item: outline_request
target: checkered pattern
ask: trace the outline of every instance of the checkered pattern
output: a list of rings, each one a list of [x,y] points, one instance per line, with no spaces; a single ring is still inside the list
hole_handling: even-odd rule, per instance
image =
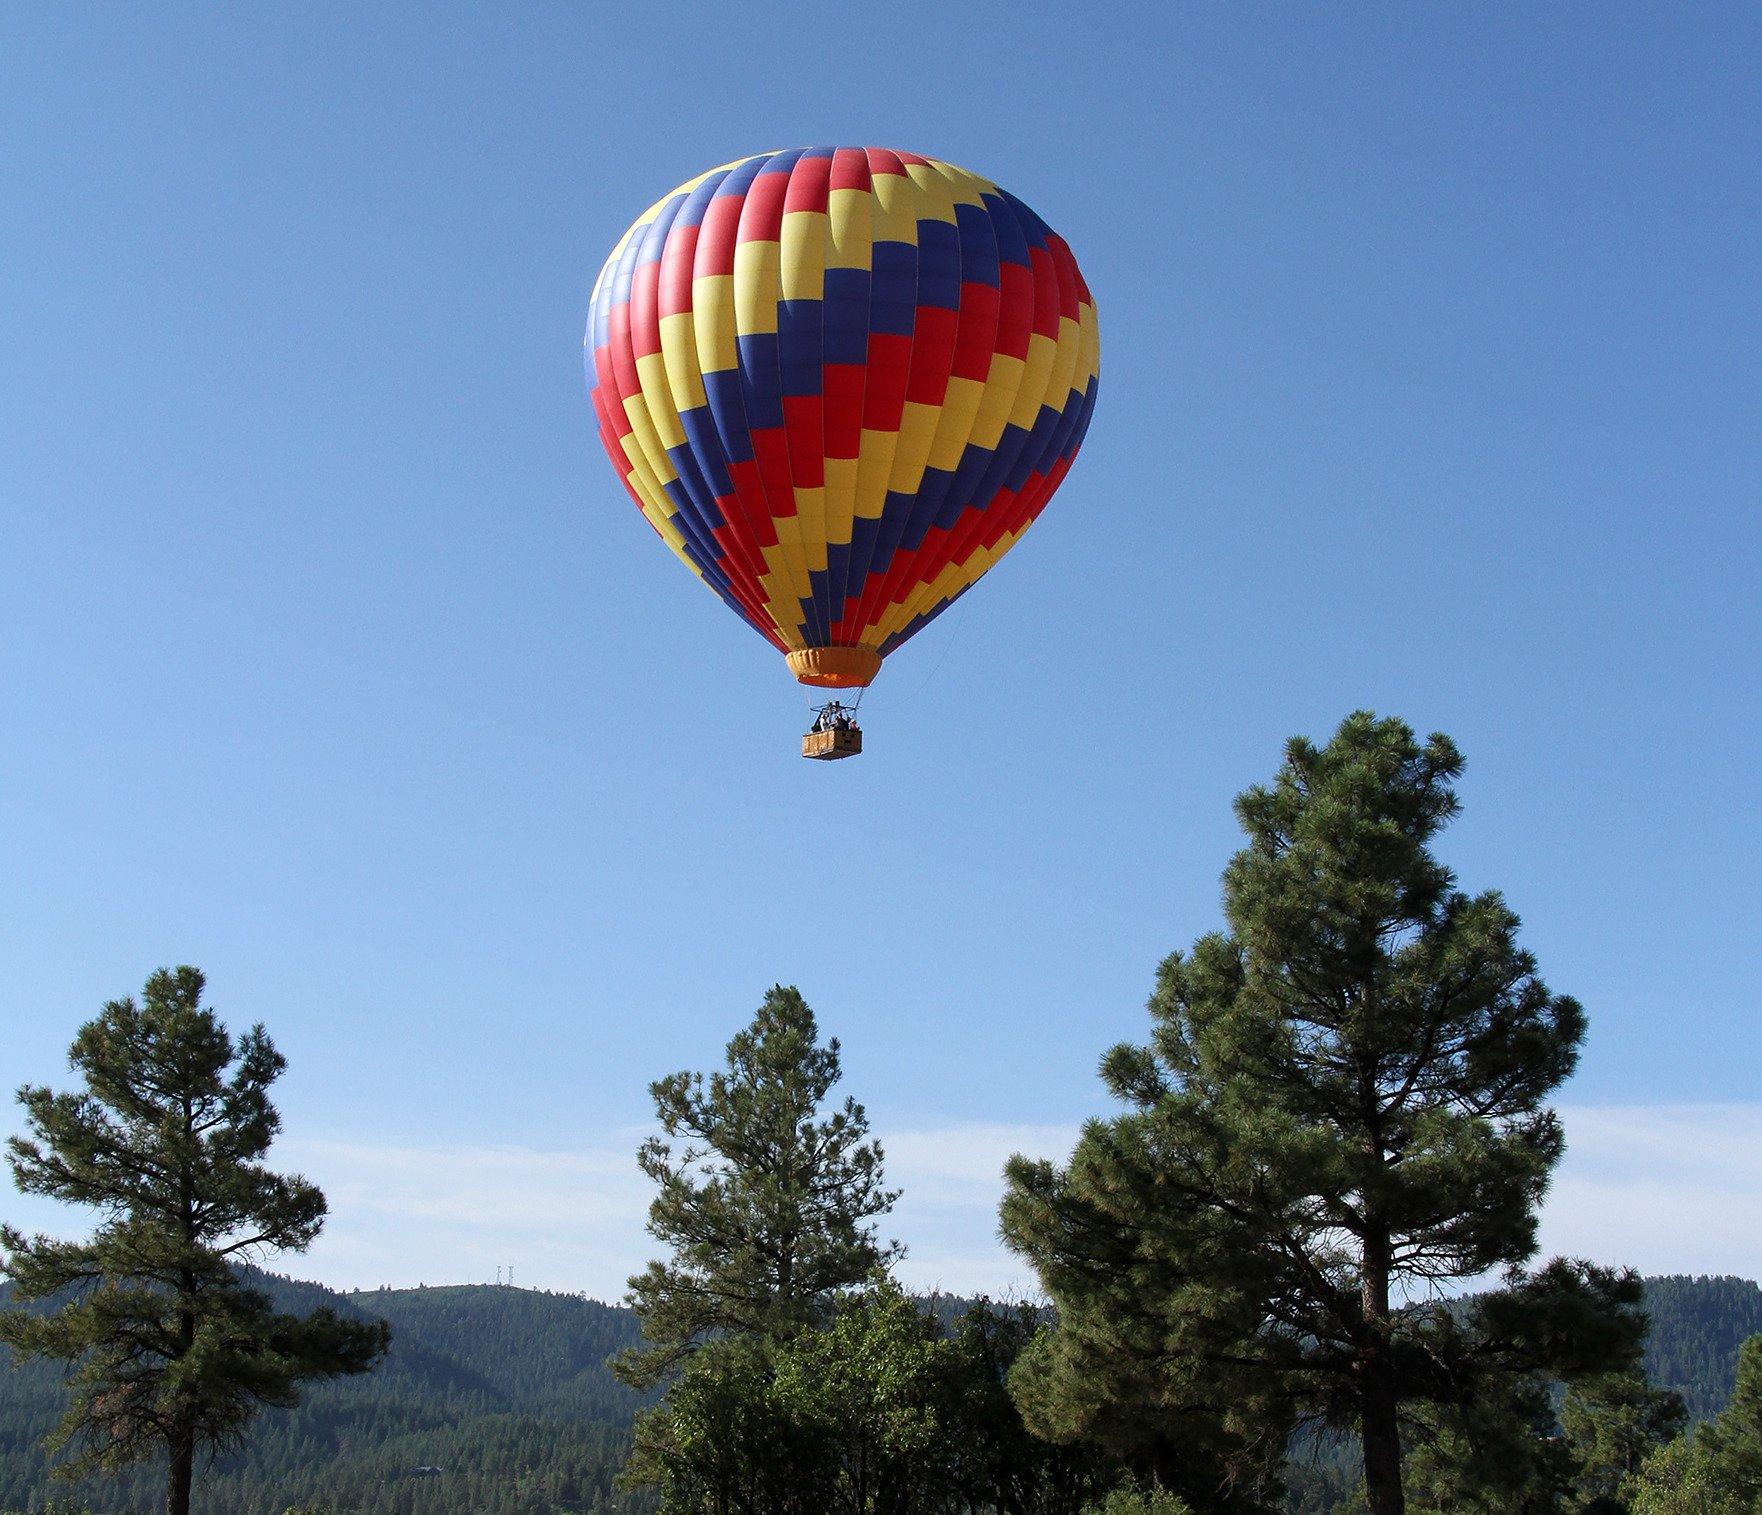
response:
[[[890,653],[962,594],[1023,535],[1064,477],[1081,443],[1097,394],[1098,334],[1094,303],[1070,250],[1027,206],[985,180],[945,162],[878,149],[808,148],[751,156],[689,181],[646,212],[619,242],[595,284],[586,343],[588,383],[604,447],[639,508],[670,547],[778,650],[859,646]]]

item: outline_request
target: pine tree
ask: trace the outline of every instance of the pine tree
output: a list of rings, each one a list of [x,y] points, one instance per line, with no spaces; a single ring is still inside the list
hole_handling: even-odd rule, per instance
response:
[[[883,1185],[881,1147],[870,1140],[864,1108],[849,1098],[827,1115],[821,1106],[841,1075],[839,1043],[820,1045],[814,1015],[797,990],[776,985],[767,994],[753,1022],[727,1044],[725,1069],[709,1076],[679,1071],[650,1086],[662,1132],[640,1148],[639,1164],[660,1189],[650,1207],[648,1230],[673,1253],[630,1280],[630,1295],[649,1347],[621,1355],[615,1366],[625,1381],[647,1388],[668,1376],[712,1333],[746,1333],[781,1342],[824,1316],[834,1298],[886,1269],[900,1249],[876,1242],[872,1220],[890,1210],[897,1195]]]
[[[99,1210],[98,1227],[88,1241],[69,1243],[0,1226],[5,1271],[21,1301],[55,1301],[49,1314],[14,1309],[0,1315],[0,1337],[18,1353],[69,1363],[72,1400],[51,1445],[75,1452],[62,1471],[72,1475],[166,1456],[168,1515],[188,1515],[197,1454],[234,1442],[261,1407],[294,1407],[305,1381],[367,1371],[384,1355],[390,1336],[383,1323],[351,1322],[324,1308],[304,1318],[275,1313],[265,1295],[243,1285],[233,1265],[270,1251],[303,1250],[319,1232],[327,1210],[320,1190],[303,1178],[275,1174],[261,1164],[280,1126],[267,1091],[286,1064],[259,1025],[236,1042],[201,1000],[205,979],[194,967],[154,972],[141,998],[112,1001],[76,1035],[69,1062],[86,1087],[68,1094],[30,1086],[19,1091],[30,1135],[10,1140],[10,1164],[20,1190]]]
[[[1739,1350],[1735,1391],[1724,1411],[1688,1436],[1680,1437],[1652,1453],[1626,1488],[1634,1515],[1752,1515],[1762,1508],[1762,1334],[1749,1338]]]
[[[1430,845],[1458,809],[1459,752],[1440,734],[1420,744],[1405,723],[1355,713],[1324,748],[1295,738],[1274,784],[1245,791],[1235,807],[1248,841],[1223,876],[1227,929],[1164,961],[1153,997],[1150,1045],[1117,1047],[1103,1060],[1103,1081],[1129,1113],[1087,1126],[1068,1166],[1014,1159],[1002,1216],[1006,1240],[1033,1263],[1061,1315],[1050,1370],[1039,1375],[1040,1417],[1069,1433],[1104,1423],[1154,1428],[1210,1416],[1237,1457],[1267,1456],[1293,1415],[1358,1432],[1370,1515],[1402,1512],[1402,1424],[1418,1405],[1468,1403],[1510,1393],[1542,1372],[1581,1374],[1628,1366],[1643,1334],[1637,1278],[1565,1263],[1519,1278],[1536,1245],[1536,1210],[1564,1141],[1545,1099],[1573,1069],[1586,1020],[1576,1001],[1550,993],[1517,940],[1518,920],[1497,893],[1463,894]],[[1433,1302],[1439,1284],[1510,1269],[1510,1286],[1464,1317]]]
[[[1580,1506],[1589,1515],[1617,1515],[1626,1509],[1626,1489],[1647,1456],[1682,1434],[1687,1419],[1684,1402],[1676,1392],[1652,1387],[1641,1372],[1606,1374],[1574,1385],[1561,1404],[1560,1424],[1577,1467],[1576,1484]]]

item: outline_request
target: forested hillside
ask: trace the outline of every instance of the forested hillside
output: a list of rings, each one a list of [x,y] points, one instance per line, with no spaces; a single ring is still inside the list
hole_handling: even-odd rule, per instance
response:
[[[606,1357],[637,1339],[630,1311],[567,1295],[480,1285],[336,1295],[315,1285],[265,1277],[279,1309],[306,1311],[324,1302],[340,1310],[388,1319],[394,1327],[393,1351],[380,1371],[315,1389],[301,1410],[263,1416],[240,1451],[221,1460],[203,1479],[197,1506],[209,1515],[279,1515],[292,1504],[374,1515],[582,1515],[646,1509],[642,1500],[611,1488],[627,1450],[630,1422],[639,1399],[606,1371]],[[1746,1279],[1667,1277],[1646,1282],[1653,1326],[1645,1363],[1655,1382],[1681,1391],[1696,1418],[1714,1414],[1729,1397],[1738,1343],[1762,1329],[1762,1288]],[[48,1483],[40,1441],[58,1413],[58,1379],[41,1365],[0,1369],[0,1509],[30,1510],[73,1491]],[[153,1470],[77,1491],[99,1515],[133,1515],[157,1509],[163,1495]],[[1322,1480],[1298,1479],[1310,1491],[1310,1510],[1329,1507]]]
[[[642,1501],[612,1494],[612,1482],[627,1453],[630,1423],[639,1398],[612,1379],[604,1360],[635,1340],[631,1312],[568,1295],[481,1286],[337,1295],[317,1286],[272,1278],[260,1280],[283,1310],[308,1311],[323,1302],[343,1312],[381,1316],[394,1324],[393,1347],[385,1364],[371,1375],[317,1387],[297,1412],[267,1414],[254,1425],[243,1448],[221,1459],[201,1480],[197,1505],[207,1515],[276,1515],[296,1504],[374,1515],[525,1515],[643,1509]],[[48,1482],[40,1439],[56,1418],[59,1395],[56,1375],[40,1365],[0,1369],[0,1509],[29,1509],[72,1491]],[[96,1513],[126,1515],[163,1508],[162,1473],[147,1468],[127,1478],[78,1488]]]
[[[1762,1332],[1762,1289],[1752,1280],[1730,1276],[1710,1277],[1670,1276],[1646,1280],[1646,1299],[1652,1323],[1644,1357],[1645,1372],[1653,1383],[1680,1393],[1693,1420],[1700,1421],[1719,1413],[1732,1393],[1738,1347],[1747,1337]]]

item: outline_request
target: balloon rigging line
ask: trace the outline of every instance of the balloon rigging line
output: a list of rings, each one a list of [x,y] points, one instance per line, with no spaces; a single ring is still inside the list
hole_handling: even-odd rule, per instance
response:
[[[949,629],[935,660],[922,680],[889,708],[897,709],[900,704],[909,704],[923,694],[940,670],[957,636],[970,602],[963,596],[959,607],[950,607],[955,611]]]

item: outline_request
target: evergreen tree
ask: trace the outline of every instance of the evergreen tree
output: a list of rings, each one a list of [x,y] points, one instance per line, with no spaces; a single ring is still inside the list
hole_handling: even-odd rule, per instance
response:
[[[616,1369],[627,1382],[647,1387],[670,1375],[711,1333],[747,1333],[782,1341],[826,1315],[832,1300],[888,1267],[900,1249],[877,1242],[871,1221],[890,1210],[897,1195],[883,1186],[881,1146],[870,1140],[864,1108],[849,1098],[828,1114],[821,1109],[841,1073],[838,1041],[820,1046],[814,1015],[796,989],[772,987],[751,1024],[729,1041],[725,1069],[709,1076],[681,1071],[650,1086],[662,1132],[640,1148],[639,1165],[658,1186],[647,1229],[673,1253],[630,1280],[630,1300],[640,1317],[647,1348],[623,1354]]]
[[[958,1511],[993,1510],[1020,1515],[1067,1515],[1084,1508],[1092,1497],[1115,1486],[1122,1474],[1119,1465],[1098,1448],[1085,1444],[1064,1445],[1032,1435],[1008,1389],[1014,1367],[1047,1331],[1042,1312],[1026,1305],[999,1305],[982,1298],[968,1307],[953,1323],[948,1359],[952,1378],[944,1413],[949,1428],[943,1442],[945,1455],[952,1460],[951,1482]]]
[[[1094,1454],[1044,1445],[1026,1434],[1004,1391],[1001,1374],[1027,1334],[1011,1330],[1012,1316],[985,1305],[974,1306],[951,1334],[893,1283],[883,1283],[842,1300],[832,1319],[781,1342],[751,1334],[715,1339],[689,1359],[661,1407],[640,1425],[631,1480],[659,1488],[661,1515],[962,1515],[975,1511],[1007,1511],[1014,1515],[1075,1515],[1119,1476]]]
[[[59,1301],[48,1314],[15,1309],[0,1315],[0,1338],[20,1354],[69,1363],[72,1400],[52,1442],[74,1450],[67,1473],[114,1468],[166,1455],[168,1515],[187,1515],[197,1454],[235,1441],[261,1407],[294,1407],[303,1382],[367,1371],[386,1351],[390,1331],[380,1322],[349,1321],[324,1308],[303,1318],[276,1313],[265,1295],[242,1284],[234,1264],[268,1251],[305,1249],[322,1227],[326,1206],[320,1190],[302,1178],[275,1174],[261,1163],[280,1125],[267,1091],[286,1064],[259,1025],[237,1042],[201,1003],[204,977],[192,967],[153,973],[139,1005],[131,998],[111,1002],[77,1034],[69,1058],[85,1089],[60,1095],[42,1086],[19,1091],[31,1135],[10,1140],[10,1164],[20,1190],[98,1209],[102,1218],[89,1241],[65,1242],[0,1226],[5,1272],[19,1301]]]
[[[1510,1385],[1503,1395],[1484,1400],[1425,1407],[1430,1413],[1415,1414],[1404,1466],[1405,1490],[1413,1508],[1435,1515],[1560,1515],[1572,1508],[1578,1468],[1569,1445],[1555,1433],[1555,1416],[1546,1382],[1539,1379]]]
[[[1588,1515],[1618,1515],[1627,1509],[1626,1492],[1631,1480],[1649,1454],[1681,1435],[1687,1419],[1683,1398],[1670,1390],[1654,1389],[1640,1372],[1601,1375],[1572,1386],[1561,1407],[1560,1424],[1577,1466],[1576,1486],[1579,1505]]]
[[[1040,1422],[1070,1434],[1129,1424],[1143,1431],[1211,1418],[1239,1456],[1263,1457],[1294,1415],[1358,1432],[1370,1515],[1403,1511],[1402,1424],[1420,1405],[1485,1403],[1542,1373],[1589,1373],[1628,1365],[1643,1333],[1636,1278],[1557,1264],[1526,1280],[1515,1273],[1535,1252],[1536,1211],[1563,1140],[1546,1098],[1573,1069],[1585,1024],[1579,1005],[1548,990],[1516,940],[1518,920],[1497,893],[1463,894],[1430,845],[1457,810],[1458,751],[1443,735],[1420,744],[1405,723],[1355,713],[1324,748],[1295,738],[1274,784],[1245,791],[1235,808],[1248,840],[1223,877],[1227,929],[1164,962],[1151,1003],[1151,1044],[1118,1046],[1103,1059],[1103,1080],[1129,1113],[1087,1126],[1068,1166],[1014,1159],[1002,1215],[1006,1240],[1035,1265],[1061,1316],[1038,1386]],[[1439,1283],[1508,1269],[1513,1286],[1463,1320],[1431,1302]]]
[[[1629,1487],[1633,1515],[1752,1515],[1762,1508],[1762,1334],[1745,1341],[1739,1354],[1736,1384],[1730,1403],[1717,1417],[1699,1427],[1692,1437],[1681,1437],[1650,1455]]]

